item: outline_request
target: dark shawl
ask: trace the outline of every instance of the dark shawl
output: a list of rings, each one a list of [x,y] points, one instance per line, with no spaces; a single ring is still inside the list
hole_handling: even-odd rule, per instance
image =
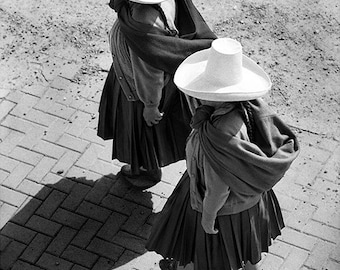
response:
[[[200,143],[204,153],[209,163],[216,172],[228,185],[233,190],[241,194],[250,195],[255,195],[271,189],[283,176],[299,153],[299,146],[296,137],[286,124],[275,114],[271,111],[268,105],[260,99],[249,102],[254,115],[255,125],[254,134],[255,139],[254,143],[226,134],[213,126],[209,120],[210,116],[213,111],[210,106],[204,106],[198,109],[193,119],[192,127],[198,130]]]
[[[198,11],[190,0],[176,0],[177,7],[176,24],[179,34],[179,39],[173,36],[166,30],[156,28],[133,20],[129,11],[129,5],[128,0],[111,0],[109,5],[117,12],[121,30],[125,37],[128,45],[139,57],[149,64],[170,74],[174,74],[180,63],[187,57],[193,53],[200,50],[210,48],[212,40],[216,38],[215,34],[212,32]]]

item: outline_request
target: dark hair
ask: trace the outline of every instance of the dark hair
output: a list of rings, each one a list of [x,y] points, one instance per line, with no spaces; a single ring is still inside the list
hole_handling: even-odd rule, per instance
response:
[[[254,137],[255,131],[254,133],[255,125],[254,118],[252,110],[250,105],[248,101],[241,101],[243,102],[239,102],[239,110],[241,114],[247,128],[247,130],[248,136],[251,142],[253,142],[255,138]]]

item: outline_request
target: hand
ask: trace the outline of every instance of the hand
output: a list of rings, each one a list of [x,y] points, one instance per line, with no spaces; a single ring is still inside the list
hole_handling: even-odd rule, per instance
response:
[[[160,113],[157,107],[144,107],[143,114],[144,119],[149,127],[150,126],[160,123],[158,122],[161,121],[163,116],[163,113]]]
[[[201,224],[204,230],[207,234],[217,234],[219,230],[215,229],[215,218],[211,218],[211,215],[207,214],[206,215],[204,211],[202,214],[202,217]]]

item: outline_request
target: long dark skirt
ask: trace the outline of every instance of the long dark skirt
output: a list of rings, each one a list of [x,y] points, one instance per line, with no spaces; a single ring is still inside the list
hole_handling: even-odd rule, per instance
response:
[[[112,158],[117,159],[122,162],[131,164],[133,173],[138,173],[141,166],[148,170],[154,170],[185,158],[185,146],[187,137],[191,130],[190,126],[191,114],[187,101],[183,93],[181,93],[171,80],[163,90],[163,94],[159,110],[165,114],[159,124],[149,127],[143,119],[143,103],[139,101],[128,101],[115,75],[113,67],[111,67],[105,83],[100,103],[99,112],[98,135],[105,140],[109,139],[113,139],[113,145]]]
[[[183,265],[193,262],[196,270],[236,270],[241,268],[243,263],[251,262],[253,265],[261,260],[261,252],[268,252],[268,248],[271,244],[272,240],[281,234],[281,230],[284,226],[283,218],[277,198],[272,190],[264,193],[258,204],[249,209],[237,214],[230,215],[218,216],[216,222],[216,228],[220,231],[216,234],[206,234],[201,225],[201,213],[193,210],[190,204],[190,180],[188,174],[185,173],[172,193],[154,225],[146,246],[149,251],[154,251],[160,254],[165,258],[173,258],[178,261]]]

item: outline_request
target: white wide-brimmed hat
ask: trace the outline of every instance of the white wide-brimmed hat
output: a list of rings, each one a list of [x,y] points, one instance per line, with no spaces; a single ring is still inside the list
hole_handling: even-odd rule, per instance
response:
[[[188,95],[199,99],[213,101],[240,101],[256,99],[266,94],[270,89],[272,84],[270,78],[263,69],[248,57],[242,54],[242,45],[237,41],[230,38],[218,38],[212,42],[211,48],[196,52],[188,57],[183,61],[175,72],[174,81],[177,86],[180,90]]]
[[[167,0],[129,0],[129,1],[142,4],[158,4]]]

